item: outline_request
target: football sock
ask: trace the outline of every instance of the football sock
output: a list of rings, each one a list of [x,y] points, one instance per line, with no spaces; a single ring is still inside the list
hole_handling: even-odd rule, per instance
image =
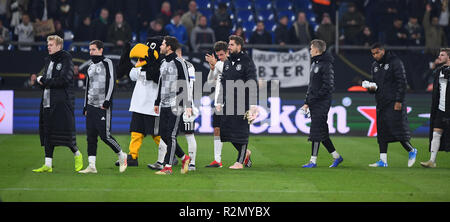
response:
[[[380,159],[385,163],[387,163],[387,153],[380,153]]]
[[[158,148],[158,160],[156,160],[160,163],[163,163],[164,161],[165,156],[167,151],[167,146],[161,138]]]
[[[52,167],[52,158],[48,157],[45,157],[45,165],[49,167]]]
[[[436,161],[436,157],[439,150],[440,144],[440,142],[442,134],[443,133],[439,132],[434,131],[433,133],[433,137],[431,143],[431,152],[430,161],[434,162]]]
[[[96,168],[96,156],[88,156],[88,158],[89,166],[93,168]]]
[[[409,141],[401,141],[401,144],[406,151],[409,152],[413,151],[414,148],[412,146]]]
[[[74,155],[75,156],[79,156],[81,154],[79,150],[75,152]]]
[[[317,158],[317,156],[311,156],[310,161],[311,162],[315,164],[316,164]]]
[[[138,158],[139,150],[142,144],[142,143],[144,136],[143,134],[135,132],[131,132],[131,140],[129,146],[129,154],[133,156],[131,157],[134,159]]]
[[[188,145],[188,152],[191,159],[191,164],[195,165],[196,154],[197,150],[197,145],[195,137],[193,133],[191,134],[187,134],[185,135]]]
[[[339,153],[338,153],[335,151],[331,153],[331,154],[334,159],[336,159],[340,157]]]
[[[214,157],[215,161],[220,163],[221,161],[221,155],[223,144],[221,141],[220,136],[214,136]]]

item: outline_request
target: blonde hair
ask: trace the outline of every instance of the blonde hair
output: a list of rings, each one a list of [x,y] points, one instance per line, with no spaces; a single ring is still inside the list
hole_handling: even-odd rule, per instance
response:
[[[63,44],[63,39],[57,35],[51,35],[47,37],[47,42],[50,41],[55,41],[56,43],[56,45],[58,45],[62,46]]]

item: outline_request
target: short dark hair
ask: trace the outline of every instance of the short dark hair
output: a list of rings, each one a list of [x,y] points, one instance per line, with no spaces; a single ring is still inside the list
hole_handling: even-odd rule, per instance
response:
[[[326,42],[320,39],[315,39],[313,40],[312,40],[310,44],[319,50],[320,53],[322,53],[326,51]]]
[[[214,51],[217,52],[221,51],[222,50],[226,52],[228,48],[228,44],[226,42],[222,41],[219,41],[215,43],[214,46]]]
[[[229,35],[229,40],[234,40],[237,45],[241,45],[242,48],[244,45],[244,41],[242,37],[235,35],[231,35],[230,37]]]
[[[378,49],[376,48],[380,49],[383,49],[384,51],[384,45],[381,43],[377,42],[373,44],[372,43],[371,49]]]
[[[171,50],[175,52],[178,48],[179,47],[179,43],[176,37],[170,36],[165,36],[164,39],[166,43],[166,45],[171,47]]]
[[[445,52],[449,57],[450,55],[450,48],[442,48],[441,47],[440,52]]]
[[[95,46],[99,49],[103,49],[104,47],[104,43],[100,40],[94,40],[90,42],[89,45],[97,45]]]

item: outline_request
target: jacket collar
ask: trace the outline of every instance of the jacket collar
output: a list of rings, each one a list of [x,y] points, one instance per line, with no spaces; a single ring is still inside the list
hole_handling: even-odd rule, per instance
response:
[[[175,59],[177,56],[175,52],[172,53],[166,56],[165,57],[166,62],[169,62]]]

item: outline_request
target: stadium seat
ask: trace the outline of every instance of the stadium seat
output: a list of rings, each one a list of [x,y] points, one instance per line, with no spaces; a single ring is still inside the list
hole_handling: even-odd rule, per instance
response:
[[[256,30],[256,24],[252,21],[243,21],[242,24],[243,29],[245,33],[250,34],[254,31],[255,28]]]
[[[294,0],[294,6],[296,9],[297,10],[305,11],[310,10],[312,10],[312,3],[311,5],[310,1],[298,0]]]
[[[274,14],[272,10],[258,10],[256,13],[257,18],[258,20],[267,21],[274,21],[275,19],[275,18]]]
[[[213,14],[213,13],[212,9],[198,9],[199,12],[203,14],[202,15],[206,16],[208,20],[208,22],[211,18]]]
[[[270,32],[274,32],[276,28],[276,22],[272,21],[264,21],[265,29]]]
[[[260,10],[271,10],[272,8],[272,1],[270,0],[255,0],[254,5],[255,3],[255,8],[257,11]]]
[[[281,10],[283,11],[279,11],[278,14],[277,18],[279,19],[280,18],[283,16],[287,16],[289,21],[290,22],[294,22],[296,20],[296,16],[292,10]]]
[[[197,5],[198,9],[211,9],[212,7],[212,6],[209,0],[196,0]]]
[[[290,0],[276,0],[275,3],[276,1],[275,8],[278,10],[292,10],[293,6],[293,5]]]
[[[252,5],[251,1],[247,0],[234,0],[234,6],[236,10],[240,10],[245,9],[250,10],[252,9]]]
[[[254,21],[254,17],[252,11],[248,10],[241,10],[236,12],[237,22],[251,21]]]

